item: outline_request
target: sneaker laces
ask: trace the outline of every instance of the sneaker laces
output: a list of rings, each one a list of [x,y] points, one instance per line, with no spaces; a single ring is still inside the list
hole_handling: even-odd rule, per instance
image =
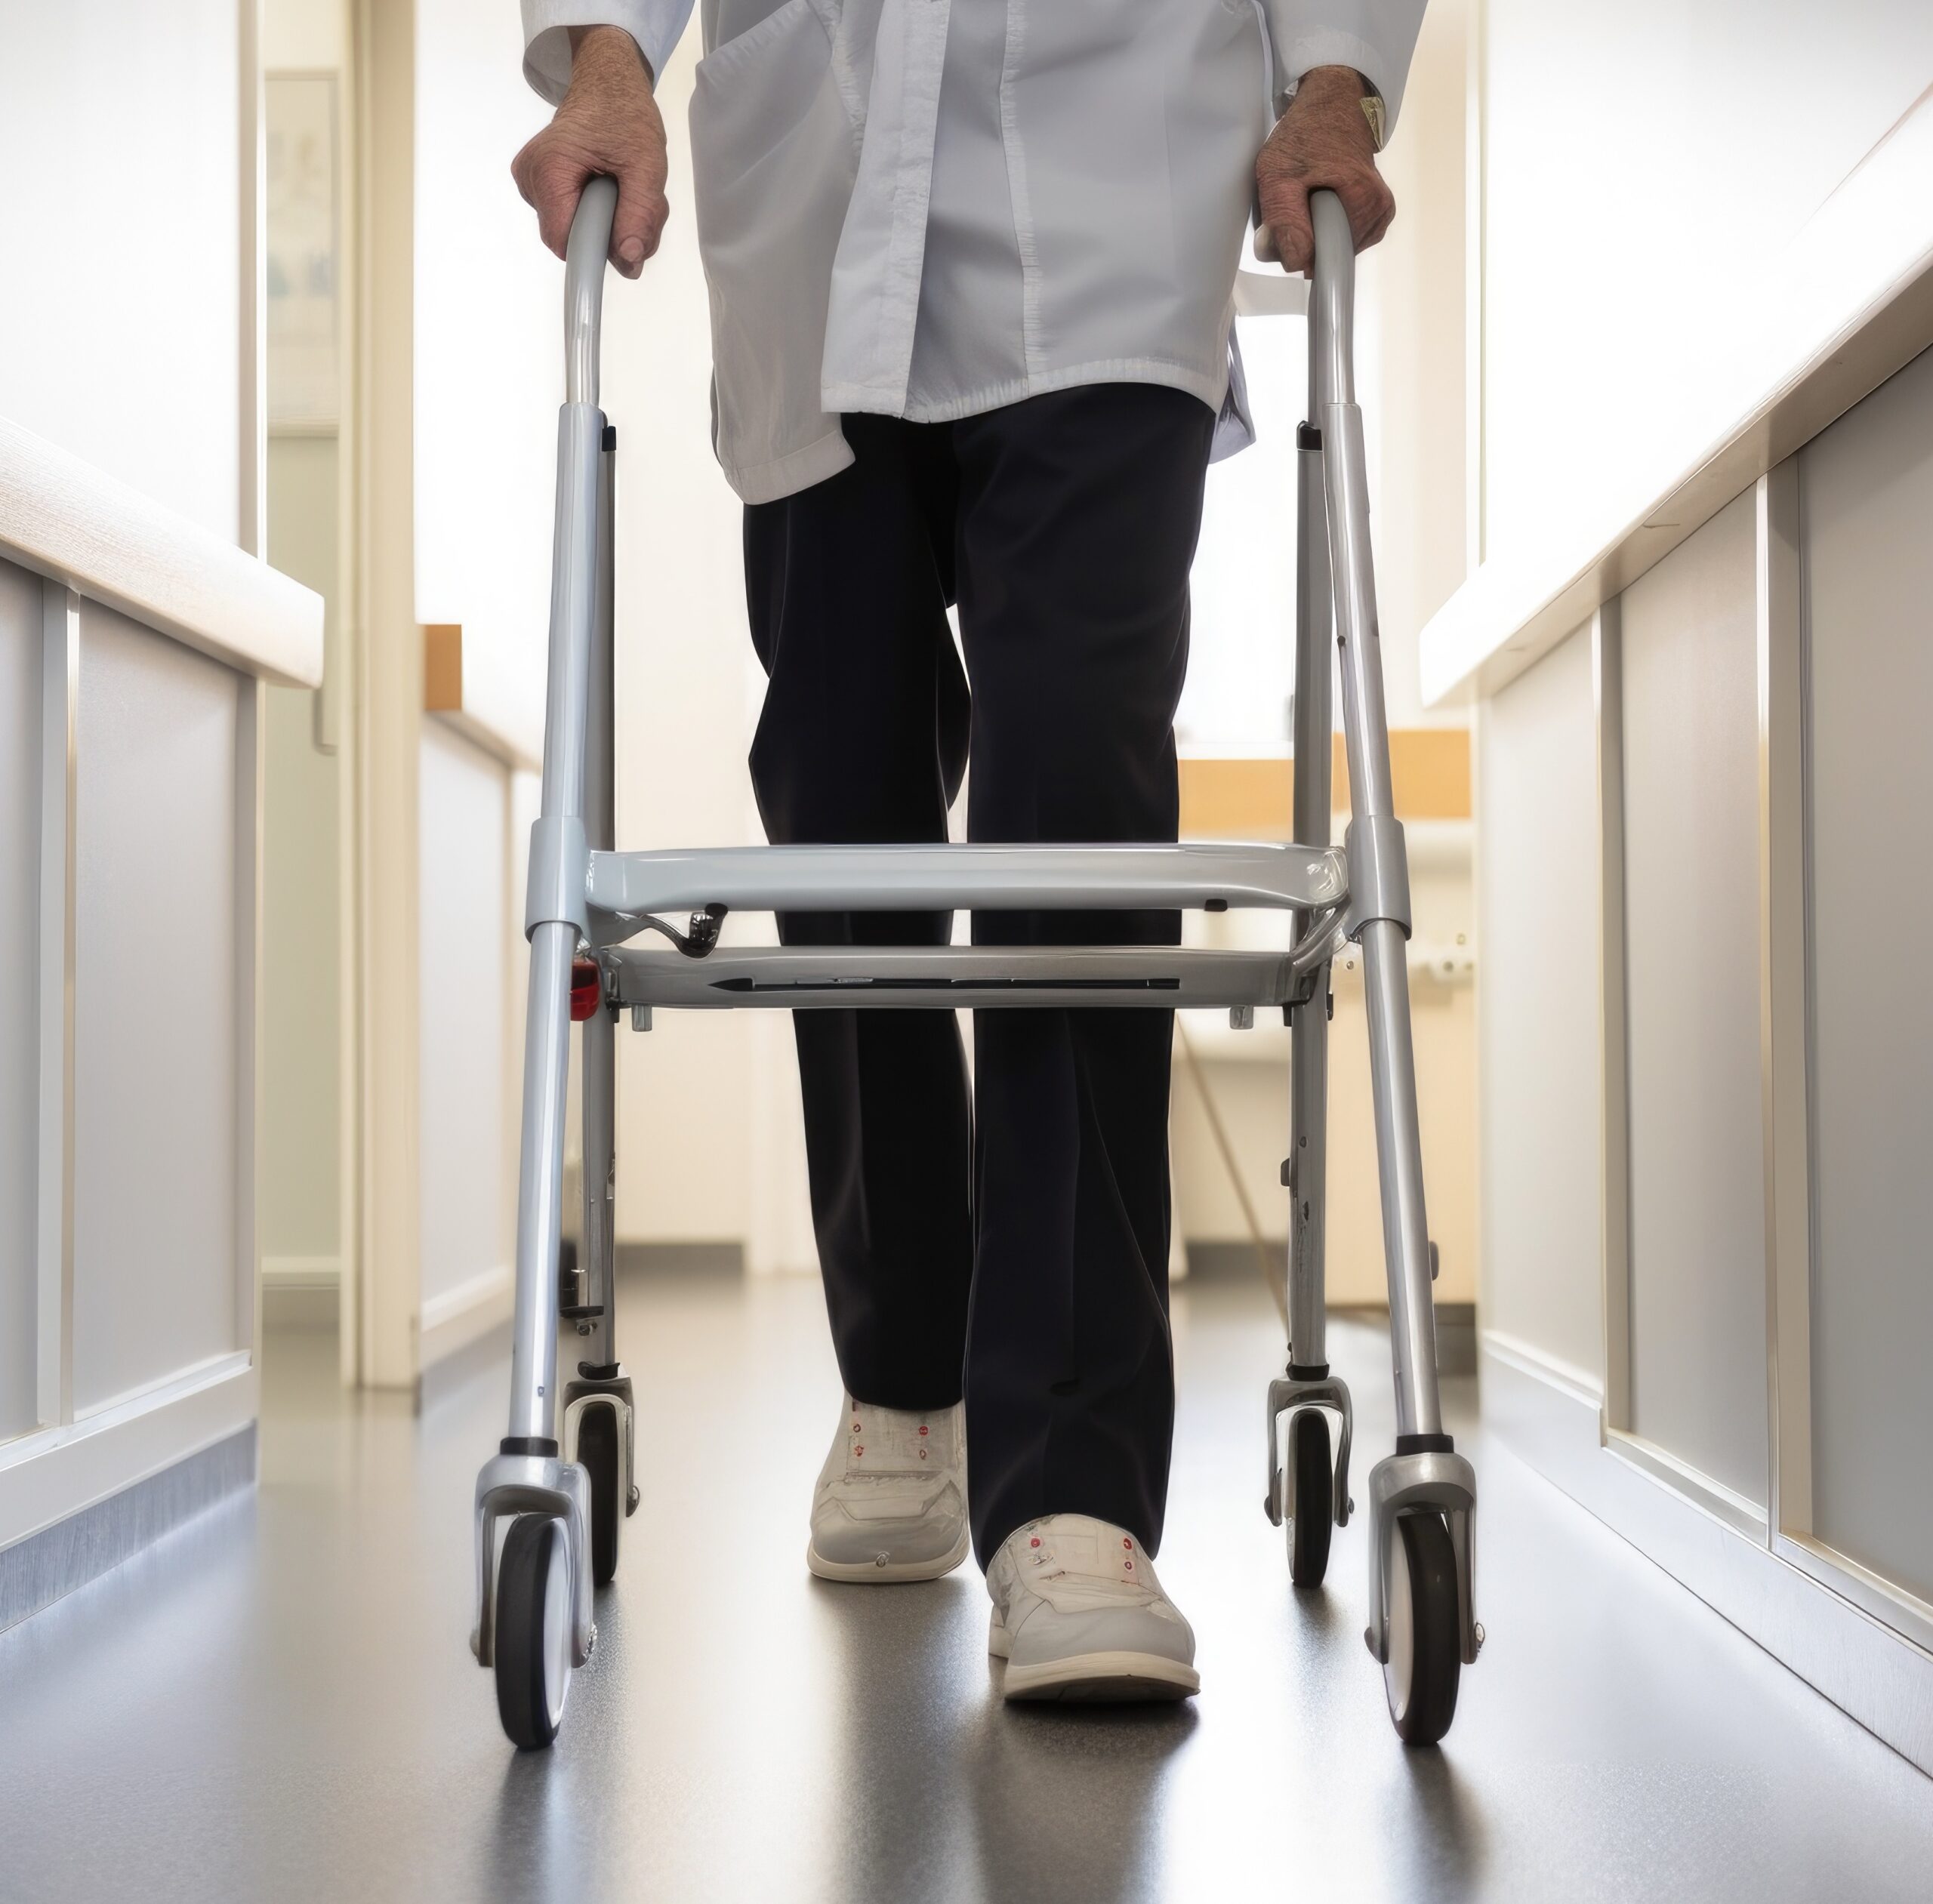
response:
[[[1106,1536],[1058,1536],[1022,1530],[1028,1533],[1028,1543],[1021,1551],[1023,1579],[1036,1589],[1044,1582],[1062,1582],[1101,1599],[1124,1603],[1160,1597],[1161,1591],[1149,1564],[1130,1536],[1118,1535],[1119,1554],[1109,1549]]]
[[[937,1428],[930,1414],[874,1407],[849,1400],[845,1440],[844,1477],[846,1480],[930,1474],[946,1465],[950,1441],[948,1434]]]

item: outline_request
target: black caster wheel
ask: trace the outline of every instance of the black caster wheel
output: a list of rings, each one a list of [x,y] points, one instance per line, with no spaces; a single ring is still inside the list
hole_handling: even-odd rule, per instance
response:
[[[621,1495],[618,1420],[614,1408],[593,1404],[584,1409],[577,1433],[577,1459],[589,1473],[590,1499],[590,1542],[593,1584],[600,1587],[609,1584],[615,1574],[618,1557],[620,1527],[625,1507]]]
[[[1446,1735],[1454,1717],[1458,1692],[1461,1647],[1457,1576],[1452,1542],[1444,1519],[1435,1513],[1406,1514],[1398,1517],[1388,1590],[1389,1659],[1383,1669],[1389,1707],[1397,1733],[1407,1745],[1434,1745]]]
[[[510,1522],[498,1565],[494,1644],[495,1670],[500,1718],[507,1737],[521,1749],[547,1747],[556,1736],[563,1711],[572,1664],[572,1622],[566,1539],[562,1524],[549,1514],[520,1514]]]
[[[1289,1557],[1292,1583],[1298,1588],[1315,1588],[1323,1583],[1329,1557],[1334,1512],[1333,1479],[1328,1419],[1317,1409],[1304,1407],[1293,1415],[1290,1431],[1290,1461],[1294,1482],[1294,1511],[1288,1524]]]

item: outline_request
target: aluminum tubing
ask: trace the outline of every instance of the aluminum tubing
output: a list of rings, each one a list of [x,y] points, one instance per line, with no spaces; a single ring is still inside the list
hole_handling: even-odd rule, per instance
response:
[[[1441,1422],[1435,1351],[1429,1236],[1423,1177],[1405,941],[1401,929],[1392,920],[1375,920],[1362,933],[1371,1074],[1390,1315],[1398,1434],[1440,1433]]]
[[[1290,1122],[1293,1195],[1288,1244],[1287,1293],[1292,1360],[1300,1366],[1320,1365],[1326,1360],[1326,1146],[1329,977],[1327,961],[1316,970],[1316,996],[1292,1016]],[[1330,661],[1333,614],[1321,451],[1305,447],[1297,458],[1298,559],[1293,778],[1293,834],[1301,842],[1327,846],[1331,830],[1333,712]],[[1311,914],[1299,910],[1293,916],[1298,932],[1306,929]]]
[[[592,1320],[582,1358],[600,1367],[616,1360],[615,1340],[614,1129],[616,1028],[609,1011],[601,1007],[581,1025],[582,1128],[581,1242],[592,1301],[602,1305],[603,1314]]]
[[[1352,811],[1357,817],[1393,815],[1393,785],[1380,660],[1378,618],[1373,579],[1363,421],[1360,408],[1352,404],[1329,404],[1321,417],[1331,562]]]
[[[581,1339],[583,1359],[599,1367],[615,1363],[615,1100],[616,1036],[610,1013],[601,1007],[583,1023],[580,1036],[582,1163],[581,1238],[591,1299],[602,1308]],[[606,433],[600,437],[597,587],[586,707],[585,833],[590,849],[609,850],[615,839],[615,664],[614,641],[615,454]]]
[[[598,548],[603,413],[592,404],[566,404],[560,411],[556,510],[553,557],[546,719],[541,812],[544,818],[582,818],[585,811],[586,736],[590,698],[590,670],[599,594]]]
[[[557,1277],[562,1212],[569,1048],[569,984],[576,945],[575,929],[565,922],[546,922],[532,932],[521,1130],[510,1406],[507,1433],[510,1437],[556,1440]]]

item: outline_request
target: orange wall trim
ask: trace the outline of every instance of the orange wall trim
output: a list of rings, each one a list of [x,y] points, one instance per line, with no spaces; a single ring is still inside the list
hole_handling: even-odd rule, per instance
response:
[[[1292,805],[1292,763],[1287,759],[1184,759],[1180,763],[1181,832],[1184,837],[1288,838]],[[1417,819],[1468,819],[1472,812],[1469,736],[1466,729],[1447,727],[1398,729],[1389,735],[1397,810],[1401,818]],[[1339,811],[1349,806],[1347,768],[1342,736],[1336,735],[1333,754],[1333,799]]]
[[[426,624],[423,629],[424,643],[424,710],[429,712],[458,712],[463,709],[462,629],[461,624]]]

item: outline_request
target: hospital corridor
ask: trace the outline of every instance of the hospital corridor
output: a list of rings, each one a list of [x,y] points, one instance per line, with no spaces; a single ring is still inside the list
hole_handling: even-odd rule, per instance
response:
[[[1915,1901],[1933,1893],[1933,16],[1919,1],[1142,0],[0,0],[0,1899],[1201,1904],[1276,1893],[1370,1901]]]

